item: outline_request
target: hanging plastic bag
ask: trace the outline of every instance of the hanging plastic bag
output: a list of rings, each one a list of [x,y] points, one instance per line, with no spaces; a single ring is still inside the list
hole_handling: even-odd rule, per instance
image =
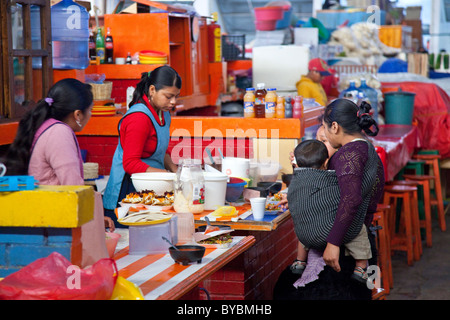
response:
[[[103,259],[99,260],[91,266],[84,269],[72,264],[63,256],[56,252],[52,252],[48,257],[38,259],[16,272],[11,274],[0,281],[0,300],[105,300],[110,299],[117,279],[117,267],[113,259]]]

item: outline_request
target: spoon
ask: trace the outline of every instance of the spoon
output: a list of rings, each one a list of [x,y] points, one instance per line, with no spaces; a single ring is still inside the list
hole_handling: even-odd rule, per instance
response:
[[[209,157],[212,164],[213,164],[214,166],[215,162],[212,156],[211,151],[207,146],[205,149]]]
[[[162,236],[162,239],[166,241],[167,242],[178,251],[181,251],[174,245],[173,245],[171,241],[166,238],[167,237]]]

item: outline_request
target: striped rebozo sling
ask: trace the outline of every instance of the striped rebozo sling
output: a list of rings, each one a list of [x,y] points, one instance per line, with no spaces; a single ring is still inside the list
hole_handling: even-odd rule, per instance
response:
[[[296,168],[292,180],[289,186],[287,200],[288,198],[289,208],[294,224],[294,229],[299,240],[305,247],[321,250],[325,248],[327,244],[326,239],[333,225],[340,199],[340,193],[336,173],[332,170],[323,170],[308,168]],[[377,173],[377,153],[372,145],[368,142],[368,160],[365,165],[361,191],[363,200],[344,238],[344,244],[355,238],[359,233],[362,227],[367,211],[370,202]]]

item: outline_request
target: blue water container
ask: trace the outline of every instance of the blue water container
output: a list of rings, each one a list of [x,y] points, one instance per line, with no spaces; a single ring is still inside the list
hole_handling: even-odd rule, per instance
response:
[[[51,17],[53,56],[53,69],[84,69],[88,67],[90,62],[88,53],[89,51],[89,15],[86,9],[82,6],[70,0],[64,0],[51,7]]]
[[[358,90],[357,86],[356,88],[355,80],[350,80],[349,83],[349,87],[341,92],[339,95],[339,98],[345,98],[350,100],[354,102],[356,104],[361,97],[360,93],[362,93],[362,91]]]
[[[369,101],[373,110],[374,110],[373,117],[378,123],[378,94],[376,90],[368,86],[365,79],[363,79],[365,78],[361,79],[361,84],[359,88],[358,89],[363,92]]]
[[[30,13],[31,35],[31,41],[32,49],[41,49],[41,39],[40,16],[40,6],[34,5],[33,4],[30,8]],[[33,57],[32,60],[32,67],[35,69],[41,69],[42,67],[42,58],[40,57]]]

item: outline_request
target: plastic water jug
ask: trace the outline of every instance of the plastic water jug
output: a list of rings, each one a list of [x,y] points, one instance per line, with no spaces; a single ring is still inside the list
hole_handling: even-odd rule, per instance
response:
[[[349,87],[341,92],[339,96],[339,98],[346,98],[354,102],[356,104],[360,96],[359,94],[360,92],[357,88],[354,80],[350,80],[349,83]]]
[[[368,86],[365,79],[361,79],[361,84],[359,88],[358,89],[364,93],[372,107],[372,108],[374,110],[373,117],[378,123],[378,95],[376,90]]]
[[[41,49],[41,39],[40,16],[40,7],[36,5],[32,5],[31,7],[30,5],[30,17],[31,31],[31,35],[32,49]],[[32,60],[32,67],[35,68],[42,68],[42,62],[40,57],[33,57]]]
[[[89,15],[86,9],[82,6],[70,0],[64,0],[51,7],[51,17],[53,56],[53,69],[86,69],[89,65]]]

